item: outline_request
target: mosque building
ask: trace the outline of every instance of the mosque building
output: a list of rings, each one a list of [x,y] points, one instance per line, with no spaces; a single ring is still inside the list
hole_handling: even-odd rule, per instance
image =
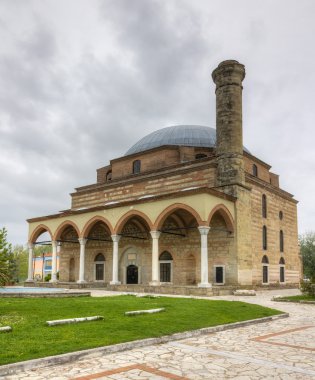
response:
[[[136,289],[160,292],[177,292],[187,294],[207,294],[217,287],[241,287],[293,285],[299,282],[301,272],[297,230],[297,202],[292,195],[280,188],[278,175],[270,171],[271,166],[258,158],[243,146],[242,127],[242,83],[245,76],[245,66],[234,60],[221,62],[212,74],[216,97],[216,128],[194,125],[177,125],[158,130],[144,137],[135,144],[121,157],[111,160],[108,165],[97,170],[96,183],[78,188],[71,194],[71,208],[56,214],[29,219],[29,264],[28,281],[33,281],[32,262],[34,244],[39,243],[43,233],[49,234],[52,247],[52,282],[57,283],[57,251],[59,258],[59,283],[80,286],[103,286],[113,290]]]

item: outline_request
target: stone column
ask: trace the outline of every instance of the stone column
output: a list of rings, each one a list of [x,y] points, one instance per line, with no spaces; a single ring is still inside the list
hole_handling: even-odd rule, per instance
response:
[[[119,253],[119,246],[118,246],[121,235],[111,235],[111,237],[113,241],[113,262],[112,281],[109,283],[112,285],[120,285],[121,283],[118,279],[118,275],[119,269],[118,265]]]
[[[160,285],[159,276],[159,239],[161,232],[159,231],[150,231],[150,232],[152,239],[152,280],[150,283],[151,286],[156,286]]]
[[[58,242],[56,241],[52,241],[52,269],[51,278],[50,282],[57,282],[57,248]]]
[[[198,287],[202,287],[204,288],[213,286],[209,283],[208,278],[208,243],[207,238],[210,228],[211,227],[203,226],[199,226],[198,229],[200,233],[201,237],[201,281],[198,285]]]
[[[245,69],[243,65],[234,60],[228,60],[220,63],[216,69],[212,72],[212,78],[216,85],[216,126],[217,136],[216,151],[218,164],[217,171],[217,186],[235,185],[240,184],[245,185],[245,175],[243,157],[242,108],[242,82],[245,76]],[[225,189],[226,193],[229,190]]]
[[[79,281],[78,279],[77,283],[85,283],[85,247],[87,240],[88,239],[83,238],[79,238],[80,248],[80,256],[79,275]]]
[[[28,243],[28,277],[26,281],[27,282],[32,282],[34,281],[33,276],[33,252],[34,244],[30,243]]]

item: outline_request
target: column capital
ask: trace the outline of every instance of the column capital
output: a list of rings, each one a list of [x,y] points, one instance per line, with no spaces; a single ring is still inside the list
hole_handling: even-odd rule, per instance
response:
[[[121,235],[117,234],[113,234],[112,236],[111,234],[111,237],[113,241],[113,242],[117,242],[118,243],[121,238]]]
[[[28,242],[27,245],[28,249],[33,249],[34,247],[34,243]]]
[[[79,238],[78,240],[80,244],[81,245],[85,245],[87,243],[88,239],[84,238]]]
[[[51,241],[52,247],[53,247],[57,248],[58,244],[58,241],[54,240]]]
[[[200,235],[208,235],[209,232],[211,228],[208,226],[198,226],[198,229],[200,233]]]
[[[152,239],[159,239],[160,235],[161,235],[161,231],[155,230],[151,231],[150,232]]]

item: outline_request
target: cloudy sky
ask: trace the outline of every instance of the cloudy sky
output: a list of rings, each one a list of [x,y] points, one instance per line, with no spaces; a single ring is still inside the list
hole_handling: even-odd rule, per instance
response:
[[[143,136],[162,127],[178,124],[197,124],[215,126],[215,96],[210,74],[221,60],[235,59],[245,64],[247,73],[244,83],[244,144],[252,153],[273,166],[272,170],[280,175],[281,187],[294,194],[299,201],[299,233],[315,229],[315,106],[315,21],[315,2],[311,0],[216,0],[0,0],[0,227],[4,226],[8,229],[10,241],[15,244],[27,242],[27,218],[49,214],[71,207],[69,194],[76,187],[96,182],[96,168],[106,165],[110,159],[122,156],[130,146]]]

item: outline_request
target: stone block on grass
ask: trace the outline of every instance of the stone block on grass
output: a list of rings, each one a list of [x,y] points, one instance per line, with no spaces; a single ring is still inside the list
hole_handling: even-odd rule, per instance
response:
[[[164,309],[166,308],[156,308],[158,309],[141,310],[125,312],[125,315],[128,316],[132,316],[144,314],[152,314],[161,312],[166,310]]]
[[[0,333],[5,332],[12,332],[12,327],[8,326],[2,326],[4,327],[0,327]]]
[[[91,321],[102,320],[105,318],[102,316],[93,316],[89,317],[84,317],[67,319],[55,320],[50,321],[46,321],[47,325],[49,326],[53,326],[66,324],[70,324],[84,322]]]

